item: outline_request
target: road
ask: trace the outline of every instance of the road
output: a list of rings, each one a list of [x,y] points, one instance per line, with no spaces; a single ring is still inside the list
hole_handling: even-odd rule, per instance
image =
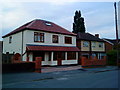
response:
[[[119,76],[118,78],[119,73],[117,72],[120,71],[115,69],[109,70],[102,68],[103,69],[97,68],[96,68],[94,69],[82,69],[67,71],[54,72],[46,73],[33,73],[35,72],[27,73],[17,73],[7,74],[3,74],[3,88],[118,88],[118,82]]]

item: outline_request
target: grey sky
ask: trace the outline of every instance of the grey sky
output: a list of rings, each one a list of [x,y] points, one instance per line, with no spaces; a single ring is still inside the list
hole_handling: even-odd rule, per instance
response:
[[[86,32],[93,34],[99,33],[101,38],[115,38],[115,34],[114,15],[114,11],[113,2],[66,2],[68,3],[62,2],[64,3],[58,2],[53,2],[55,3],[47,2],[6,2],[8,3],[3,2],[2,5],[2,12],[1,16],[2,22],[2,35],[4,35],[15,29],[24,24],[32,20],[37,19],[41,19],[51,21],[65,28],[70,31],[72,31],[72,26],[74,14],[76,10],[81,10],[82,16],[83,16],[85,20]]]

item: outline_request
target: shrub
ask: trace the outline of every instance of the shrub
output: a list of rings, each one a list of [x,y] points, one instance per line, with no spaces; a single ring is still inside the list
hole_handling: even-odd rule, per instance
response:
[[[107,64],[110,65],[117,65],[117,50],[112,50],[108,52],[107,55]]]

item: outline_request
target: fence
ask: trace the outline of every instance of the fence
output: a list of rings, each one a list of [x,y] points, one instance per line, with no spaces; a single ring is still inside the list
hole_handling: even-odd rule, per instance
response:
[[[12,63],[12,56],[13,58],[14,54],[5,53],[7,54],[2,54],[2,63]]]
[[[103,59],[97,59],[97,57],[92,58],[92,57],[89,59],[85,58],[87,57],[82,57],[82,64],[81,62],[82,67],[86,67],[97,66],[105,66],[106,64],[106,57],[105,55]]]

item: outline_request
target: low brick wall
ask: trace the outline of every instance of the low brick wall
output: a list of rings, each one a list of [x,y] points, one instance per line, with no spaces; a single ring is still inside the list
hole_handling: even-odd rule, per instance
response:
[[[96,57],[88,59],[85,57],[83,57],[81,58],[82,62],[82,64],[81,62],[82,67],[86,67],[97,66],[105,66],[106,64],[106,57],[105,55],[103,59],[97,59]]]
[[[14,72],[12,73],[17,72],[31,72],[35,71],[35,63],[31,62],[20,62],[18,63],[12,63],[6,64],[2,64],[2,73],[11,73]]]

